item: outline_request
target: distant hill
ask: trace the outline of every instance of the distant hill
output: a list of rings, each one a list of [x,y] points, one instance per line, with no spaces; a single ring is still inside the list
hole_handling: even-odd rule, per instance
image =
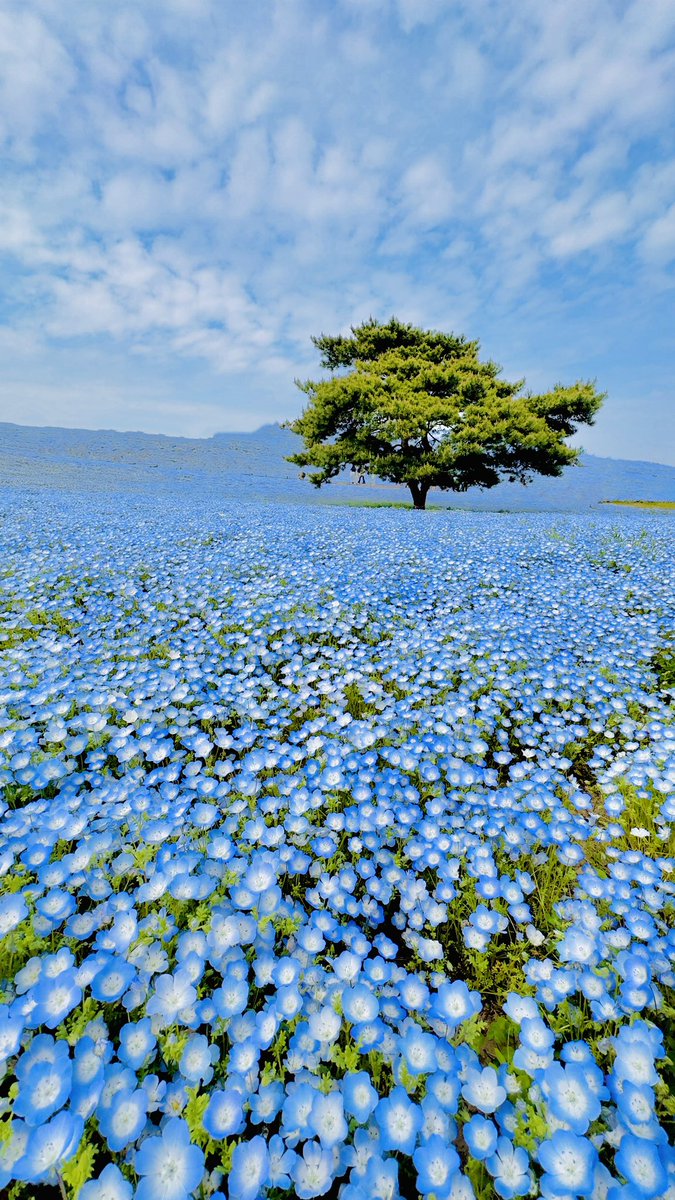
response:
[[[38,427],[0,423],[0,487],[54,488],[60,490],[194,494],[205,492],[226,498],[324,503],[395,500],[408,500],[407,489],[370,480],[365,486],[356,486],[348,473],[319,492],[300,479],[298,469],[284,459],[301,445],[295,434],[271,423],[251,433],[219,433],[205,440],[144,433]],[[675,467],[652,463],[584,455],[577,467],[568,468],[560,479],[537,479],[530,485],[502,484],[486,492],[475,488],[463,494],[431,492],[431,504],[485,510],[557,511],[587,509],[609,499],[675,501]]]

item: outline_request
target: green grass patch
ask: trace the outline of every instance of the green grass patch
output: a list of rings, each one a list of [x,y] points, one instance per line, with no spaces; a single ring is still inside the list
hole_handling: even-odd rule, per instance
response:
[[[642,509],[663,510],[675,510],[675,501],[654,501],[632,500],[604,500],[599,503],[606,505],[634,507]]]

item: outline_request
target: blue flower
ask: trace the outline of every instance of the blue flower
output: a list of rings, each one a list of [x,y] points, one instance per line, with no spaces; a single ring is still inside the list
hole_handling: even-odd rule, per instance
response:
[[[25,1119],[29,1125],[41,1125],[64,1105],[68,1099],[71,1091],[73,1068],[67,1043],[62,1041],[54,1043],[48,1035],[42,1035],[34,1039],[29,1049],[18,1061],[16,1071],[19,1087],[18,1095],[14,1103],[14,1114]]]
[[[380,1145],[383,1150],[400,1151],[407,1154],[412,1154],[422,1122],[422,1114],[419,1106],[410,1101],[407,1093],[403,1087],[397,1085],[386,1099],[381,1099],[376,1107],[374,1115],[380,1135]]]
[[[146,1006],[146,1015],[151,1016],[157,1016],[167,1025],[173,1024],[179,1017],[182,1012],[191,1008],[197,999],[197,994],[189,974],[185,971],[179,968],[174,975],[164,974],[157,978],[154,985],[154,993],[150,998]]]
[[[199,1034],[193,1034],[188,1040],[180,1060],[179,1069],[182,1076],[192,1085],[200,1083],[208,1084],[213,1077],[213,1068],[219,1057],[218,1047],[210,1043],[206,1036]]]
[[[308,1121],[308,1126],[311,1132],[318,1137],[322,1148],[329,1149],[344,1142],[347,1136],[348,1128],[344,1115],[344,1106],[342,1093],[337,1090],[326,1093],[316,1092],[313,1101]]]
[[[529,1192],[531,1184],[531,1177],[527,1152],[521,1147],[514,1147],[513,1143],[506,1137],[498,1137],[495,1153],[486,1160],[486,1166],[494,1180],[494,1186],[499,1196],[506,1200],[510,1200],[514,1197],[525,1195]]]
[[[124,994],[136,975],[134,967],[127,961],[118,957],[106,956],[106,960],[97,972],[90,985],[92,995],[96,1000],[112,1003],[118,1001]]]
[[[25,1026],[22,1017],[10,1011],[7,1005],[1,1005],[0,1010],[0,1065],[9,1058],[14,1056],[18,1051]]]
[[[201,1184],[205,1162],[203,1150],[191,1144],[188,1126],[182,1119],[173,1118],[168,1120],[160,1135],[147,1138],[137,1152],[134,1165],[137,1173],[141,1178],[136,1190],[135,1200],[185,1200],[194,1193]]]
[[[443,1195],[448,1192],[452,1177],[459,1170],[460,1160],[457,1151],[438,1135],[432,1135],[424,1145],[417,1148],[412,1156],[417,1173],[417,1189],[424,1196],[431,1194]]]
[[[248,983],[243,979],[237,977],[233,974],[226,974],[220,987],[213,992],[212,997],[216,1013],[222,1018],[227,1019],[244,1012],[248,1003],[249,991]]]
[[[614,1159],[616,1168],[633,1187],[638,1195],[645,1200],[652,1200],[665,1194],[667,1189],[668,1175],[657,1142],[625,1133]]]
[[[111,1151],[121,1151],[138,1139],[145,1126],[148,1112],[148,1101],[146,1092],[142,1087],[134,1091],[124,1090],[116,1093],[108,1107],[99,1109],[98,1119],[100,1129]]]
[[[398,1193],[398,1163],[394,1157],[383,1159],[379,1154],[375,1153],[369,1158],[363,1179],[363,1189],[366,1197],[374,1197],[378,1200],[396,1197]]]
[[[353,1073],[346,1073],[341,1082],[345,1111],[352,1116],[361,1124],[365,1124],[378,1103],[378,1094],[371,1082],[369,1074],[365,1071]]]
[[[475,1113],[471,1118],[462,1128],[463,1135],[473,1157],[479,1161],[486,1159],[495,1153],[498,1139],[498,1132],[493,1122]]]
[[[469,1069],[466,1073],[466,1080],[462,1087],[462,1095],[468,1104],[486,1114],[494,1112],[506,1099],[506,1090],[500,1083],[496,1071],[490,1067],[486,1067],[481,1070],[475,1069]]]
[[[577,1064],[569,1063],[564,1067],[557,1063],[553,1063],[547,1069],[542,1081],[542,1087],[551,1113],[570,1128],[573,1133],[586,1134],[589,1124],[597,1118],[600,1113],[600,1101],[596,1093],[590,1089],[583,1068]]]
[[[379,1011],[379,1002],[371,989],[363,983],[358,983],[354,986],[344,988],[342,995],[342,1004],[344,1016],[353,1024],[375,1021]]]
[[[109,1163],[96,1179],[90,1180],[83,1185],[79,1193],[78,1200],[132,1200],[134,1190],[131,1184],[125,1179],[120,1170],[115,1164]]]
[[[56,1028],[82,1000],[82,990],[75,979],[75,971],[71,968],[61,973],[55,978],[50,978],[43,975],[32,991],[32,997],[36,1005],[31,1014],[31,1024],[36,1025],[44,1025],[52,1029]]]
[[[75,1154],[82,1138],[84,1127],[82,1117],[61,1111],[48,1122],[31,1131],[23,1157],[16,1166],[16,1177],[26,1182],[35,1184],[46,1182],[56,1185],[57,1181],[57,1173],[63,1164]]]
[[[542,1142],[538,1152],[538,1158],[545,1172],[543,1180],[552,1196],[566,1197],[569,1195],[585,1197],[591,1194],[594,1184],[594,1172],[597,1161],[597,1152],[591,1142],[585,1138],[564,1130],[556,1130],[549,1139]]]
[[[17,928],[28,915],[29,911],[23,895],[19,893],[10,894],[0,897],[0,937],[4,937]]]
[[[239,1092],[231,1088],[223,1090],[214,1090],[211,1094],[203,1119],[204,1128],[212,1138],[219,1140],[242,1132],[245,1123],[243,1113],[244,1096]]]
[[[411,1026],[406,1031],[399,1043],[400,1051],[404,1058],[408,1072],[412,1075],[430,1074],[435,1071],[437,1066],[436,1045],[436,1040],[433,1036],[416,1026]]]
[[[300,1200],[312,1200],[312,1198],[324,1195],[332,1185],[334,1174],[333,1155],[316,1142],[308,1140],[303,1147],[302,1158],[297,1154],[291,1168],[291,1175],[294,1185],[294,1191]]]
[[[228,1180],[228,1192],[230,1200],[256,1200],[269,1179],[270,1167],[270,1158],[267,1144],[262,1136],[257,1135],[249,1141],[240,1143],[235,1147],[232,1158],[232,1165]],[[142,1196],[138,1200],[145,1200]]]
[[[122,1062],[135,1070],[139,1070],[144,1064],[153,1052],[156,1046],[156,1039],[152,1031],[150,1018],[146,1017],[135,1023],[128,1023],[122,1026],[119,1033],[119,1041],[118,1056]]]
[[[482,1001],[479,993],[475,991],[470,991],[463,979],[458,981],[442,983],[431,1002],[431,1014],[451,1030],[481,1011]]]

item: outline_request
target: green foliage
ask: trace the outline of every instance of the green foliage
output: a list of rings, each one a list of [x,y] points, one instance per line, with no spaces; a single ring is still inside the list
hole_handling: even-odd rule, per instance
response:
[[[345,1047],[335,1044],[332,1048],[330,1056],[331,1060],[339,1070],[347,1073],[358,1071],[361,1063],[361,1055],[357,1046],[353,1044],[347,1044]]]
[[[343,367],[347,371],[320,381],[295,381],[310,400],[302,415],[287,426],[304,439],[305,449],[288,460],[317,469],[308,477],[317,488],[348,466],[409,487],[415,508],[424,508],[430,487],[464,492],[470,486],[492,487],[504,478],[528,483],[534,474],[556,476],[580,454],[564,442],[582,424],[591,424],[603,400],[591,382],[578,382],[567,389],[557,385],[550,393],[534,396],[523,392],[524,380],[513,383],[501,379],[498,364],[479,360],[479,344],[451,334],[422,330],[393,318],[385,325],[371,319],[352,330],[352,337],[319,337],[311,339],[322,354],[322,366],[333,372]]]
[[[350,683],[345,687],[344,692],[346,702],[346,710],[353,719],[361,719],[367,715],[371,715],[376,711],[374,706],[365,701],[359,689],[355,683]]]
[[[85,1140],[81,1144],[77,1152],[61,1169],[61,1177],[71,1190],[73,1199],[76,1200],[84,1184],[91,1179],[94,1173],[94,1163],[98,1152],[95,1146]]]
[[[675,689],[675,643],[671,642],[660,649],[652,656],[650,664],[656,675],[658,680],[660,689],[664,690],[671,689]]]
[[[71,1046],[75,1046],[83,1035],[88,1024],[99,1016],[103,1008],[89,995],[65,1022],[57,1027],[55,1036],[62,1039],[66,1039]]]
[[[185,1030],[178,1034],[174,1030],[160,1035],[158,1039],[162,1057],[169,1068],[177,1068],[190,1037],[190,1030]]]
[[[34,932],[30,918],[26,918],[17,928],[0,940],[0,982],[12,980],[18,970],[22,968],[33,956],[42,954],[45,950],[46,939]]]
[[[192,1143],[201,1147],[205,1152],[210,1153],[216,1150],[216,1144],[205,1129],[202,1121],[211,1095],[207,1092],[200,1092],[198,1086],[188,1089],[188,1101],[183,1114],[189,1128]]]

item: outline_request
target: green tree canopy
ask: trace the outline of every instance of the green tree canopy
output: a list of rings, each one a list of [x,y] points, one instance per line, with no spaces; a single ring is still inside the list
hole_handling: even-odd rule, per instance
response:
[[[475,485],[488,489],[504,479],[526,483],[535,475],[556,476],[581,453],[564,442],[582,424],[591,424],[604,399],[591,382],[580,381],[569,387],[556,385],[551,392],[537,396],[523,391],[524,380],[511,383],[501,378],[499,365],[479,359],[479,343],[453,334],[423,330],[393,318],[385,324],[371,319],[352,329],[350,337],[322,335],[311,339],[321,354],[321,366],[331,371],[330,378],[295,382],[310,399],[301,416],[286,425],[304,440],[304,449],[288,459],[298,465],[316,468],[308,477],[318,488],[348,466],[409,487],[415,508],[424,509],[429,488],[463,491]]]

